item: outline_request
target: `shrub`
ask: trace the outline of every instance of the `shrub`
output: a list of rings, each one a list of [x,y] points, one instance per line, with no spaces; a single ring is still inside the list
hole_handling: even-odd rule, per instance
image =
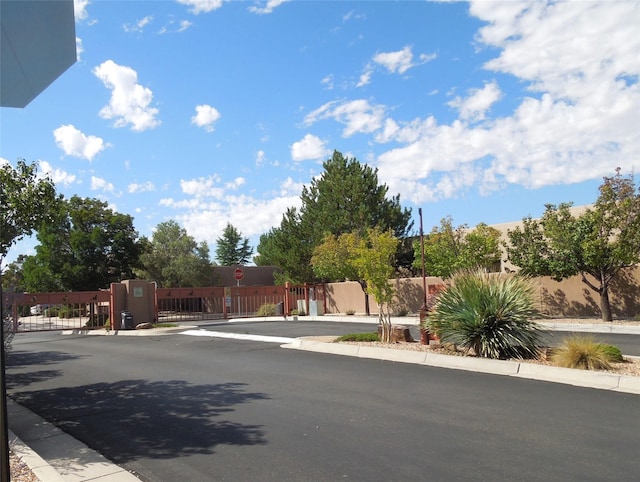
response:
[[[538,358],[540,343],[540,332],[532,318],[536,316],[534,288],[529,279],[518,276],[498,276],[480,272],[463,271],[454,275],[452,286],[440,293],[434,310],[425,323],[425,328],[439,336],[442,343],[449,343],[474,351],[477,356],[497,359],[518,358]]]
[[[50,312],[50,316],[52,317],[67,318],[65,319],[80,317],[81,315],[81,308],[77,307],[65,305],[61,307],[56,308],[52,307]]]
[[[404,317],[408,315],[408,310],[405,308],[400,308],[402,309],[398,309],[397,313],[396,311],[396,316],[400,317]]]
[[[602,350],[606,353],[608,357],[610,362],[618,363],[625,362],[621,351],[617,346],[606,344],[602,344]]]
[[[346,315],[351,316],[355,314],[355,310],[353,309],[347,309],[345,312]]]
[[[591,370],[603,370],[610,369],[610,354],[611,350],[607,348],[606,345],[596,342],[593,336],[572,336],[565,339],[560,347],[555,350],[551,359],[554,364],[561,367]]]
[[[95,314],[89,317],[89,318],[85,325],[87,327],[96,327],[103,326],[106,322],[108,319],[108,315],[105,313],[101,313],[99,314]]]
[[[348,341],[369,342],[373,342],[380,341],[378,334],[374,332],[370,333],[361,333],[347,334],[339,337],[336,341]]]
[[[261,305],[257,311],[256,314],[258,316],[275,316],[276,312],[276,305],[271,303],[264,303],[266,304]]]

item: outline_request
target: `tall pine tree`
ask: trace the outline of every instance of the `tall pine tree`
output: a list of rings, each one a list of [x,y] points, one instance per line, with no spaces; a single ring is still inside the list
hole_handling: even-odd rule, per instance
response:
[[[382,231],[390,230],[396,237],[401,239],[407,236],[412,225],[410,221],[411,211],[400,206],[399,195],[388,197],[388,187],[378,181],[377,170],[359,163],[355,158],[346,158],[336,150],[330,159],[323,163],[324,172],[309,185],[304,187],[301,196],[302,205],[299,210],[292,208],[287,210],[279,227],[273,229],[261,237],[255,262],[259,265],[274,265],[283,269],[283,276],[277,281],[290,281],[298,283],[311,282],[316,279],[310,265],[310,261],[315,247],[322,243],[327,234],[338,236],[345,233],[355,232],[364,235],[369,228],[378,228]]]
[[[231,224],[227,223],[221,237],[217,239],[216,258],[217,262],[222,266],[243,265],[247,264],[250,260],[253,250],[249,245],[249,238],[242,238],[241,233]]]

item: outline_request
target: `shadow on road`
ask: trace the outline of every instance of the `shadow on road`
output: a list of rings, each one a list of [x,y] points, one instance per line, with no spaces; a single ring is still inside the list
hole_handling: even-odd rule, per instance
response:
[[[236,405],[255,401],[268,399],[267,394],[246,392],[244,383],[227,383],[207,385],[192,385],[179,380],[156,382],[141,380],[127,380],[113,383],[101,383],[72,387],[17,393],[12,396],[16,402],[36,413],[115,462],[121,464],[141,458],[169,458],[193,454],[213,454],[217,445],[253,445],[266,443],[261,426],[239,424],[224,418]]]
[[[62,352],[50,351],[39,352],[19,351],[11,351],[6,354],[7,368],[12,369],[7,374],[6,382],[8,390],[14,390],[27,387],[33,384],[63,375],[61,370],[48,370],[28,371],[29,367],[38,367],[55,364],[68,360],[84,358]]]

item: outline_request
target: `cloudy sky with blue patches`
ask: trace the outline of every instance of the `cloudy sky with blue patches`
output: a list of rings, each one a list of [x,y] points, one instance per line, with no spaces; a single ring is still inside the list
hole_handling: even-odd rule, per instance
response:
[[[545,203],[589,204],[595,200],[603,176],[613,175],[617,166],[626,174],[640,169],[640,3],[636,1],[472,1],[468,2],[388,1],[229,1],[225,0],[109,1],[75,0],[78,62],[24,109],[1,108],[0,161],[14,163],[19,158],[39,163],[40,171],[50,174],[61,194],[104,199],[114,210],[132,215],[140,235],[151,236],[157,224],[173,218],[199,241],[208,241],[211,251],[229,221],[256,247],[260,236],[279,224],[287,207],[299,206],[302,187],[322,172],[322,163],[336,150],[378,169],[379,179],[412,210],[418,227],[418,207],[423,209],[425,232],[449,214],[455,224],[502,223],[542,214]],[[28,241],[11,250],[11,258],[30,249]]]

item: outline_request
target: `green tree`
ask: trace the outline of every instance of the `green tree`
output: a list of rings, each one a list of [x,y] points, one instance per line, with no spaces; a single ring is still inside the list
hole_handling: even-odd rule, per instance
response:
[[[314,274],[309,259],[310,242],[308,233],[305,233],[304,228],[299,221],[300,217],[298,211],[294,208],[288,208],[279,227],[272,228],[269,232],[260,237],[258,249],[259,254],[254,257],[254,263],[258,266],[276,266],[282,269],[282,273],[274,273],[274,279],[276,283],[283,284],[287,281],[296,284],[300,284],[314,280]]]
[[[108,288],[111,283],[134,277],[133,270],[139,262],[140,246],[137,233],[133,226],[133,217],[110,210],[107,203],[94,199],[74,196],[68,200],[60,200],[54,222],[44,222],[38,230],[37,238],[40,244],[36,248],[36,254],[25,259],[23,266],[25,285],[31,291],[95,290]]]
[[[314,249],[311,264],[316,275],[323,279],[334,281],[357,280],[365,294],[365,306],[366,314],[370,315],[368,295],[373,294],[379,305],[380,322],[383,326],[383,339],[388,333],[387,326],[390,315],[384,311],[393,298],[394,290],[388,281],[393,275],[394,270],[392,262],[398,248],[399,240],[389,231],[384,232],[377,228],[370,228],[362,235],[358,232],[344,233],[339,236],[330,234],[326,235],[324,241]]]
[[[599,188],[599,196],[594,205],[578,216],[571,215],[571,203],[563,203],[558,206],[548,204],[540,222],[527,217],[523,221],[522,226],[508,232],[507,254],[510,262],[521,269],[523,273],[535,276],[549,276],[558,281],[579,274],[582,280],[590,289],[599,294],[602,321],[612,321],[612,314],[609,293],[611,282],[624,269],[640,263],[640,188],[636,187],[633,176],[623,177],[618,168],[614,177],[605,177],[603,183]]]
[[[338,236],[345,233],[357,232],[364,235],[368,228],[378,227],[383,231],[391,230],[397,238],[405,238],[412,226],[410,210],[401,208],[399,195],[388,197],[388,187],[378,181],[377,170],[361,164],[354,158],[348,159],[336,150],[330,159],[323,163],[324,172],[309,185],[304,187],[301,196],[301,206],[298,210],[294,208],[287,210],[279,227],[262,236],[258,248],[259,255],[255,260],[257,264],[278,266],[283,269],[283,278],[295,282],[309,282],[314,280],[314,272],[309,267],[314,248],[322,243],[327,234]]]
[[[151,241],[144,240],[145,245],[141,259],[142,268],[138,273],[139,277],[152,281],[156,281],[160,287],[192,287],[207,286],[212,284],[212,265],[209,258],[209,247],[203,242],[199,244],[176,222],[172,220],[158,224],[154,232]]]
[[[455,272],[466,269],[482,269],[488,271],[498,271],[501,253],[500,246],[500,231],[483,223],[478,224],[475,229],[469,230],[467,225],[454,226],[450,216],[441,220],[440,228],[434,227],[430,233],[424,237],[424,248],[425,270],[429,275],[450,278]],[[418,239],[414,244],[414,268],[421,269],[421,245]]]
[[[38,178],[36,164],[29,165],[22,159],[17,162],[15,169],[8,163],[0,164],[0,263],[4,258],[11,247],[19,240],[30,235],[39,227],[41,223],[49,221],[51,217],[51,210],[56,204],[56,194],[54,184],[49,177]]]
[[[217,239],[216,259],[221,266],[244,265],[248,263],[254,250],[249,246],[249,242],[248,238],[243,238],[238,230],[228,222],[221,237]]]

